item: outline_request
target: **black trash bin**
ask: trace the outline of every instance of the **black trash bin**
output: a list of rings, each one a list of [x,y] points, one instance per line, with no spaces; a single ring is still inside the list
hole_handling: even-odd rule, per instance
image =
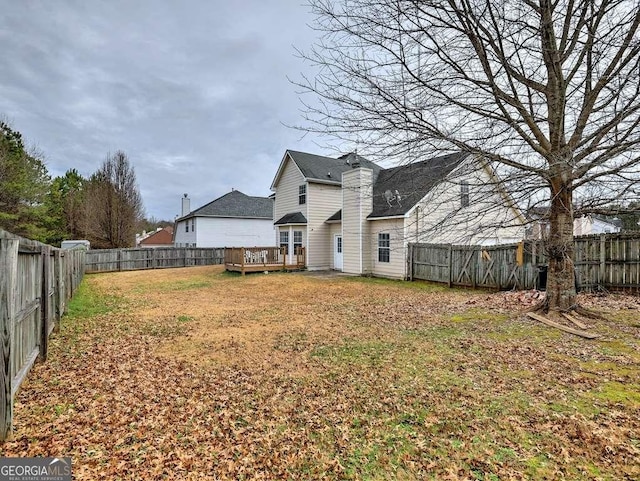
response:
[[[547,280],[547,272],[548,266],[544,265],[539,265],[538,268],[538,273],[536,283],[536,289],[542,291],[546,290]]]

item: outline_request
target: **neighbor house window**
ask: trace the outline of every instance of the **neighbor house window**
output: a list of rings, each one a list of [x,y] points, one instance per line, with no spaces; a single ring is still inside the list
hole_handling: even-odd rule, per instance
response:
[[[185,232],[189,232],[189,222],[188,219],[185,223]]]
[[[285,249],[284,254],[286,255],[288,254],[289,232],[287,231],[280,231],[280,242],[279,244],[280,248],[284,248]]]
[[[293,235],[294,243],[293,248],[294,246],[294,253],[298,254],[298,248],[302,248],[302,231],[294,231]]]
[[[386,263],[390,262],[390,233],[378,233],[378,261],[381,262],[386,262]]]
[[[306,203],[306,184],[304,184],[299,186],[299,205],[307,204]]]
[[[191,222],[191,231],[194,232],[195,232],[195,219],[192,219]]]
[[[469,183],[466,181],[462,181],[460,185],[461,201],[461,207],[468,207],[470,203],[469,196]]]

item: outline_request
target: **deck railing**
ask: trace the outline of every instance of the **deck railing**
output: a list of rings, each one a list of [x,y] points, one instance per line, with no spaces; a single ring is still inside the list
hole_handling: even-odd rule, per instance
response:
[[[285,247],[235,247],[231,248],[225,248],[224,261],[227,270],[244,272],[294,269],[304,268],[306,259],[305,251],[305,247],[297,247],[294,257],[290,262]]]

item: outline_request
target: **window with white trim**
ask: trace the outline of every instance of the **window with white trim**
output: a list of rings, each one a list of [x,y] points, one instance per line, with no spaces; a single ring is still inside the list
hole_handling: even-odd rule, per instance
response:
[[[386,263],[390,262],[390,233],[378,233],[378,261]]]
[[[185,221],[185,232],[189,232],[189,221],[187,221],[189,220]]]
[[[298,248],[302,248],[302,231],[294,231],[293,234],[293,241],[294,253],[298,254]]]
[[[195,220],[193,217],[191,220],[191,231],[194,232],[195,232]]]
[[[289,232],[287,231],[280,231],[279,236],[280,240],[279,244],[280,248],[284,248],[285,249],[284,254],[287,255],[288,253],[289,236]]]
[[[299,186],[299,205],[307,204],[306,203],[306,184],[304,184]]]
[[[461,205],[461,207],[467,207],[470,205],[469,190],[469,183],[466,181],[462,181],[460,185]]]

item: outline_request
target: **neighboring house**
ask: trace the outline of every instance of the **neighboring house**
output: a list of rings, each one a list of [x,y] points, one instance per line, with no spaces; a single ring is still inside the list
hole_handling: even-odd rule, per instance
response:
[[[574,235],[584,235],[610,233],[616,233],[621,231],[621,222],[617,219],[606,219],[596,215],[586,215],[574,220]]]
[[[182,200],[182,216],[176,220],[175,225],[174,242],[176,247],[257,247],[273,245],[273,199],[265,197],[253,197],[236,190],[232,191],[193,211],[190,211],[190,201],[186,194]]]
[[[616,218],[607,218],[599,215],[589,214],[574,219],[573,226],[573,233],[575,236],[608,233],[616,233],[621,231],[621,221]],[[529,239],[542,239],[547,237],[549,232],[548,207],[535,207],[530,209],[527,213],[529,224],[526,237]]]
[[[141,240],[137,244],[138,247],[146,248],[169,247],[173,247],[173,237],[174,229],[172,226],[158,227],[154,233],[143,233]]]
[[[511,201],[489,168],[468,154],[452,154],[386,170],[353,153],[334,159],[287,149],[270,188],[275,192],[274,221],[278,246],[286,247],[292,263],[296,247],[305,247],[307,267],[311,270],[334,269],[355,274],[367,274],[397,278],[405,278],[408,242],[457,243],[468,244],[475,243],[490,244],[516,242],[524,237],[524,219],[515,207],[504,207]]]

